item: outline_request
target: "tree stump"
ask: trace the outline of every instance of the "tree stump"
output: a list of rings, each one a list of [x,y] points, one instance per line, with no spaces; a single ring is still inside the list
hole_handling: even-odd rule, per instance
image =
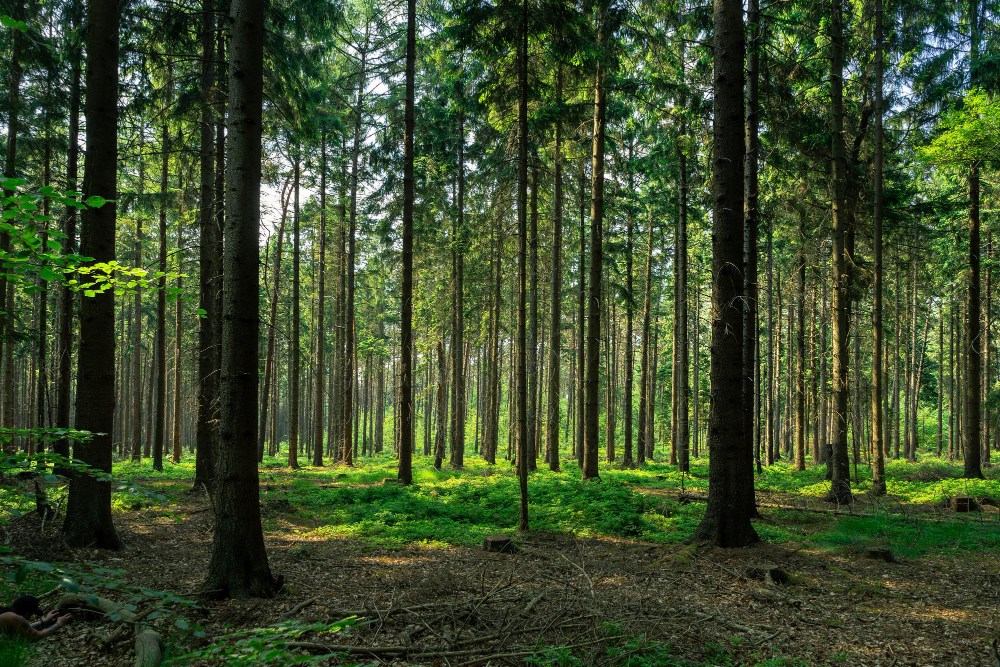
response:
[[[492,535],[484,538],[483,549],[488,552],[511,554],[516,553],[518,549],[513,540],[509,537],[502,535]]]
[[[392,477],[382,478],[381,486],[398,486],[399,482],[398,478]]]
[[[973,498],[966,496],[956,496],[951,498],[950,506],[955,512],[964,513],[971,512],[980,509],[978,502]]]
[[[746,576],[751,579],[761,580],[780,585],[786,584],[791,581],[791,576],[786,572],[777,566],[770,564],[763,564],[748,567],[746,571]]]
[[[863,553],[864,557],[873,560],[878,560],[889,563],[895,562],[895,558],[890,549],[877,547],[871,547],[865,549]]]

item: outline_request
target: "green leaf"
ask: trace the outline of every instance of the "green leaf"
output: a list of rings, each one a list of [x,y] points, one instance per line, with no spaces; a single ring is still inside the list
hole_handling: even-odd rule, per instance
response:
[[[106,203],[113,200],[107,200],[100,196],[96,195],[92,195],[85,200],[84,203],[86,206],[94,208],[100,208]]]

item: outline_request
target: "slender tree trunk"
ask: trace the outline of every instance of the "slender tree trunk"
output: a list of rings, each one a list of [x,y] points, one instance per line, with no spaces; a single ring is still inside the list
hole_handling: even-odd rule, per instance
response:
[[[161,161],[159,211],[159,246],[158,269],[160,276],[158,281],[157,298],[156,326],[154,348],[154,360],[156,380],[154,398],[153,469],[163,471],[163,453],[165,441],[166,413],[166,293],[167,245],[167,205],[169,166],[170,138],[168,123],[164,120],[161,132]],[[166,116],[171,105],[172,80],[168,75],[166,83],[166,96],[164,116]],[[169,58],[167,64],[168,72],[171,68],[172,64]]]
[[[519,482],[519,531],[528,531],[528,513],[527,481],[529,448],[527,418],[528,387],[527,382],[526,298],[528,286],[527,266],[528,254],[527,242],[528,138],[528,116],[527,112],[528,94],[528,0],[522,0],[521,19],[517,60],[519,97],[518,106],[518,187],[517,208],[519,255],[516,348],[517,352],[516,365],[517,408],[516,419],[517,471]]]
[[[83,197],[99,196],[108,200],[103,206],[84,210],[80,252],[84,256],[93,257],[95,262],[113,262],[115,258],[115,239],[117,206],[119,38],[120,6],[116,0],[92,0],[87,6],[86,51],[87,55],[85,112],[87,132]],[[73,457],[96,469],[110,474],[112,465],[112,437],[115,407],[115,316],[113,291],[109,290],[83,300],[81,306],[76,421],[77,428],[94,433],[91,441],[75,443]],[[111,519],[111,479],[100,479],[88,473],[74,475],[70,481],[63,539],[69,546],[119,549],[122,545]]]
[[[627,211],[626,266],[626,320],[624,362],[624,405],[623,409],[624,429],[624,440],[623,467],[627,468],[633,466],[633,398],[634,362],[633,327],[634,307],[635,303],[633,281],[633,245],[634,213],[631,207]],[[629,192],[634,192],[634,173],[631,164],[628,172]],[[633,150],[630,144],[629,151],[630,163],[633,156]]]
[[[275,350],[277,327],[277,311],[280,292],[280,267],[283,249],[284,235],[287,217],[288,199],[288,188],[289,182],[286,178],[280,199],[281,203],[281,213],[276,234],[274,263],[271,277],[272,293],[270,301],[267,339],[258,432],[257,451],[258,462],[262,461],[264,453],[265,426],[267,422],[272,382],[276,376],[276,370],[277,364]],[[277,445],[272,436],[272,446]]]
[[[883,102],[884,51],[883,42],[883,0],[875,0],[876,24],[875,28],[876,54],[875,110],[876,122],[875,132],[873,241],[874,249],[874,286],[872,320],[873,341],[872,356],[872,436],[873,474],[872,495],[884,495],[886,491],[884,459],[884,443],[882,370],[883,346],[883,287],[882,224],[884,215],[883,192],[883,152],[884,148],[883,119],[884,115]]]
[[[293,469],[299,468],[298,455],[300,424],[300,363],[301,359],[300,338],[300,205],[299,197],[300,191],[300,157],[298,145],[294,147],[293,184],[293,206],[292,221],[293,225],[291,331],[289,369],[289,412],[288,466]]]
[[[832,482],[828,500],[841,504],[850,503],[852,499],[847,448],[847,405],[849,390],[848,359],[849,327],[849,309],[848,278],[845,239],[847,223],[844,205],[845,164],[843,138],[843,17],[841,0],[833,0],[831,8],[831,107],[832,155],[833,233],[834,295],[833,364],[834,424]]]
[[[204,592],[209,597],[272,597],[281,587],[281,577],[275,582],[269,568],[260,520],[259,481],[255,453],[247,444],[257,440],[259,304],[259,246],[263,72],[265,9],[262,0],[232,0],[230,11],[229,94],[228,141],[225,164],[230,188],[226,191],[222,318],[222,365],[220,392],[220,437],[215,458],[217,476],[213,488],[215,531]]]
[[[677,282],[675,312],[677,334],[676,338],[677,370],[678,376],[676,387],[678,395],[676,403],[676,423],[678,466],[679,471],[688,473],[690,464],[689,435],[689,403],[688,314],[687,284],[688,280],[687,219],[687,172],[686,155],[678,148],[679,188],[679,211],[676,236],[677,270]]]
[[[562,242],[562,212],[563,200],[562,177],[562,123],[557,120],[555,128],[553,161],[554,166],[552,265],[550,315],[549,370],[547,427],[547,457],[550,470],[559,471],[560,363],[562,339],[561,332],[562,269],[561,264]],[[561,105],[563,98],[563,74],[561,62],[556,65],[556,103]],[[626,456],[625,465],[631,465],[630,415],[627,417]],[[570,394],[572,394],[573,381],[571,377],[570,386]],[[628,397],[631,393],[631,381],[629,381]],[[629,279],[631,282],[631,270],[629,270]]]
[[[408,485],[412,482],[413,412],[412,385],[412,322],[413,266],[413,215],[414,193],[413,168],[414,164],[413,142],[414,122],[415,46],[416,0],[407,0],[407,11],[404,122],[404,187],[402,233],[402,268],[400,398],[399,402],[400,416],[400,438],[398,478],[402,484]]]
[[[758,172],[759,150],[759,107],[760,49],[761,21],[759,0],[750,0],[747,19],[750,25],[750,43],[747,52],[747,87],[745,121],[746,149],[744,182],[743,259],[745,299],[743,325],[743,378],[742,391],[745,449],[755,456],[759,470],[759,446],[755,449],[754,444],[757,390],[755,392],[755,377],[758,371],[757,354],[758,268],[759,183]],[[755,500],[751,496],[750,500],[756,509]],[[752,515],[758,516],[755,508]]]
[[[72,387],[73,316],[74,292],[64,283],[59,291],[58,349],[56,354],[58,371],[55,424],[60,427],[70,427]],[[68,137],[66,172],[66,188],[76,192],[78,179],[80,98],[82,73],[82,48],[76,45],[70,59],[71,65],[69,100]],[[66,236],[63,242],[64,254],[74,254],[76,245],[77,209],[73,206],[67,206],[63,230]],[[82,0],[75,0],[71,6],[71,26],[75,33],[81,24],[84,7]],[[60,439],[53,444],[53,453],[69,459],[70,444],[68,439]],[[56,465],[55,472],[65,474],[67,471]],[[133,444],[133,451],[138,453],[138,438]],[[133,413],[133,418],[138,424],[138,412]],[[138,365],[138,345],[134,353]],[[136,325],[139,321],[138,310],[136,312]]]
[[[599,405],[600,324],[602,296],[603,228],[604,209],[606,96],[604,63],[599,60],[595,67],[594,80],[594,109],[591,190],[591,242],[590,249],[588,317],[586,357],[586,381],[584,427],[583,480],[599,479],[598,463],[599,439],[598,419]],[[598,6],[598,47],[602,49],[606,39],[604,23],[607,19],[608,4],[604,2]]]
[[[712,401],[710,406],[708,443],[710,452],[709,499],[705,514],[694,535],[694,539],[709,540],[720,547],[742,547],[758,540],[750,521],[754,509],[753,492],[752,449],[747,449],[744,434],[742,396],[743,296],[743,201],[745,139],[743,109],[744,33],[742,4],[733,0],[718,0],[714,8],[715,44],[713,139],[713,284],[711,362]]]
[[[586,312],[586,242],[585,219],[585,181],[584,162],[582,158],[579,167],[578,189],[579,193],[580,226],[579,230],[580,246],[578,292],[578,325],[576,346],[577,356],[576,364],[577,372],[576,400],[577,410],[576,439],[576,451],[578,467],[583,468],[584,452],[585,390],[586,372],[585,368]]]
[[[454,468],[464,468],[465,430],[465,414],[466,396],[463,352],[464,348],[464,265],[465,237],[464,208],[465,186],[464,146],[465,140],[464,118],[460,114],[458,131],[459,139],[456,203],[456,213],[453,244],[453,275],[454,297],[452,331],[452,373],[453,374],[451,464]]]
[[[181,454],[181,436],[180,432],[181,414],[182,362],[183,337],[182,316],[182,306],[183,302],[179,295],[182,294],[183,284],[181,276],[183,270],[182,251],[183,245],[182,230],[182,222],[184,218],[183,181],[183,171],[179,166],[178,171],[178,188],[180,195],[178,206],[176,249],[176,264],[178,276],[176,280],[176,285],[178,296],[175,302],[175,315],[174,363],[173,412],[171,437],[172,447],[172,461],[176,464],[180,462]]]
[[[637,461],[640,465],[645,462],[645,456],[647,449],[647,415],[651,403],[649,371],[650,354],[651,316],[653,235],[654,228],[652,210],[648,217],[646,267],[645,272],[642,335],[640,377],[640,395],[638,412],[637,435]]]
[[[325,327],[325,285],[326,263],[326,200],[327,154],[326,127],[321,132],[320,188],[319,259],[316,316],[315,367],[315,379],[313,449],[313,466],[323,466],[324,395]]]
[[[22,52],[23,33],[19,30],[13,30],[11,40],[10,76],[8,94],[7,121],[7,143],[4,170],[3,174],[5,178],[14,178],[16,174],[18,136],[19,132],[21,80],[23,75]],[[0,331],[3,335],[2,341],[3,353],[3,396],[1,426],[8,427],[15,427],[12,350],[15,344],[13,333],[13,309],[7,305],[12,302],[13,287],[3,276],[0,280],[0,303],[5,304],[3,313],[0,313]],[[24,0],[17,0],[13,8],[13,20],[23,21],[25,10]],[[10,235],[6,232],[0,232],[0,252],[7,253],[10,249]]]
[[[797,280],[796,327],[795,416],[795,470],[800,471],[805,470],[805,441],[806,425],[805,402],[805,293],[806,267],[805,247],[805,212],[800,209],[799,214],[798,243],[798,251],[796,272]]]
[[[346,338],[345,369],[345,383],[343,389],[344,440],[343,444],[344,462],[347,466],[353,464],[352,454],[354,446],[351,427],[354,410],[353,392],[356,381],[356,372],[353,361],[353,351],[356,345],[355,330],[355,244],[357,217],[357,202],[359,178],[358,165],[362,139],[361,134],[364,96],[367,79],[367,58],[370,41],[370,22],[366,26],[365,41],[361,53],[361,59],[355,111],[355,118],[352,151],[352,160],[347,261],[346,314],[345,330]]]

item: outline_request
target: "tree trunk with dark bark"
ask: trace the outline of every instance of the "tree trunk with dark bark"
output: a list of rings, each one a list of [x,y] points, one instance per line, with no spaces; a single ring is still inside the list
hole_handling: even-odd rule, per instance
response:
[[[714,12],[714,38],[713,189],[714,207],[712,280],[711,395],[708,442],[710,459],[709,476],[709,496],[705,514],[693,537],[699,540],[708,540],[721,547],[742,547],[759,540],[749,519],[754,511],[752,456],[744,437],[742,394],[743,267],[743,201],[745,141],[743,109],[744,55],[745,47],[742,3],[735,0],[716,0]]]
[[[99,262],[114,262],[117,203],[119,42],[120,6],[117,0],[91,0],[87,6],[86,52],[87,56],[85,117],[87,130],[83,198],[104,197],[106,204],[84,209],[80,253]],[[110,475],[112,466],[112,438],[115,408],[115,315],[113,291],[107,290],[82,300],[80,314],[80,340],[77,383],[76,428],[94,433],[91,440],[74,444],[73,458]],[[123,546],[112,521],[110,479],[101,480],[90,474],[82,473],[73,476],[70,482],[63,540],[70,546],[118,549]]]
[[[226,159],[225,244],[223,260],[222,355],[220,394],[220,438],[215,456],[216,478],[213,491],[215,526],[211,557],[203,589],[206,596],[217,598],[240,597],[271,597],[281,589],[281,580],[273,580],[269,566],[261,526],[258,468],[253,449],[246,444],[256,442],[257,417],[259,310],[259,246],[263,72],[265,9],[263,0],[232,0],[229,15],[229,110]]]

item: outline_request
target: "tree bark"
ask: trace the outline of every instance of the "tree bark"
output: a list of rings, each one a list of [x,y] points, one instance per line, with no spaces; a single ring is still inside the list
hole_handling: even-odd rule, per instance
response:
[[[156,325],[154,341],[154,360],[156,384],[154,390],[154,398],[153,469],[163,471],[163,453],[165,442],[166,412],[166,285],[167,253],[167,209],[170,139],[168,123],[166,119],[171,105],[172,81],[168,74],[166,82],[164,120],[161,131],[161,159],[158,238],[159,242]],[[168,71],[173,67],[169,58],[167,64]]]
[[[289,427],[288,450],[288,466],[293,469],[299,468],[298,458],[300,398],[300,365],[301,359],[300,336],[300,176],[300,157],[298,144],[294,147],[293,184],[293,216],[292,282],[291,335],[289,369],[290,373],[289,382]]]
[[[554,165],[552,264],[550,315],[550,326],[547,431],[547,457],[550,470],[560,471],[559,450],[560,382],[561,330],[562,269],[561,264],[562,242],[562,214],[563,200],[562,177],[562,123],[558,119],[555,124],[553,161]],[[555,99],[557,104],[563,104],[563,73],[561,63],[557,63]],[[626,452],[626,465],[631,464],[631,442],[627,437]],[[569,387],[572,394],[572,380]]]
[[[343,388],[343,420],[344,424],[343,437],[343,458],[345,465],[353,465],[353,452],[354,446],[352,424],[354,409],[354,389],[356,382],[356,372],[353,355],[356,344],[355,319],[355,244],[357,217],[357,199],[359,183],[358,165],[362,139],[361,134],[363,107],[367,73],[367,59],[370,41],[370,31],[371,25],[369,21],[366,25],[365,42],[360,55],[361,59],[355,111],[355,118],[352,151],[352,159],[347,260],[345,336],[346,343],[345,360],[345,380]]]
[[[225,244],[223,260],[222,353],[220,396],[220,438],[215,456],[216,478],[213,491],[215,526],[211,557],[203,589],[206,596],[216,598],[239,597],[272,597],[281,587],[281,580],[273,580],[269,566],[261,526],[258,471],[253,449],[246,444],[256,442],[257,418],[259,311],[259,246],[262,108],[263,104],[263,63],[265,16],[263,0],[232,0],[229,15],[229,109],[226,158]]]
[[[872,363],[872,441],[873,471],[872,496],[884,495],[886,491],[883,434],[883,371],[882,367],[883,349],[883,283],[882,226],[884,214],[883,193],[883,155],[884,145],[883,124],[884,120],[883,97],[884,56],[883,35],[883,0],[875,0],[875,33],[876,49],[875,114],[876,118],[874,168],[874,210],[873,214],[874,282],[872,321],[873,340]],[[939,455],[940,451],[940,406],[939,402]]]
[[[600,328],[602,288],[603,235],[605,168],[606,90],[604,83],[605,68],[602,54],[595,65],[594,80],[594,108],[591,189],[591,233],[589,279],[589,297],[587,319],[586,378],[584,426],[585,430],[582,479],[587,480],[598,479],[599,433],[598,423],[599,403]],[[606,41],[605,28],[609,6],[607,2],[601,2],[598,8],[598,51],[602,50]]]
[[[517,109],[518,117],[518,186],[517,209],[519,254],[516,347],[517,352],[516,367],[517,406],[516,421],[517,470],[519,485],[519,531],[527,531],[529,527],[527,485],[529,447],[527,421],[528,388],[527,383],[526,317],[527,267],[528,252],[527,245],[528,135],[527,105],[528,101],[528,0],[522,0],[520,29],[517,60],[519,100]]]
[[[87,4],[87,51],[85,116],[87,131],[83,199],[93,196],[104,197],[108,202],[84,210],[80,253],[99,262],[115,262],[115,246],[118,154],[117,150],[120,6],[116,0],[93,0]],[[112,436],[115,408],[115,315],[113,291],[107,290],[82,300],[80,315],[80,343],[77,382],[76,427],[93,433],[91,441],[75,443],[73,455],[75,459],[110,475],[112,464]],[[121,548],[122,544],[113,524],[111,509],[111,482],[83,472],[73,476],[70,483],[64,530],[65,543],[74,547]]]
[[[70,425],[72,383],[73,332],[73,315],[74,293],[65,283],[59,290],[58,346],[56,354],[58,371],[56,405],[56,425],[64,428]],[[76,192],[78,179],[79,139],[79,123],[82,70],[82,47],[76,44],[70,57],[71,67],[69,99],[68,138],[66,173],[66,188]],[[76,245],[77,209],[73,206],[67,206],[64,227],[63,251],[67,254],[74,254]],[[71,6],[71,26],[75,33],[83,20],[83,0],[76,0]],[[59,439],[53,445],[53,453],[68,459],[70,452],[69,439]],[[56,465],[55,472],[65,474],[67,471]],[[139,444],[135,441],[133,451],[138,451]]]
[[[745,446],[742,402],[743,289],[743,200],[745,139],[743,109],[744,55],[745,47],[742,3],[735,0],[716,0],[714,11],[714,31],[713,190],[713,226],[711,376],[712,392],[709,419],[709,497],[704,517],[694,533],[694,539],[708,540],[721,547],[742,547],[759,540],[750,521],[754,507],[753,490],[752,451]]]
[[[405,61],[404,144],[402,246],[402,269],[400,389],[399,409],[400,413],[400,440],[398,470],[398,480],[407,486],[412,483],[413,414],[412,409],[412,344],[413,245],[414,163],[413,141],[414,123],[415,46],[416,0],[407,0],[407,16]]]
[[[321,132],[320,187],[320,222],[318,231],[319,241],[319,256],[316,316],[316,333],[314,363],[315,369],[313,451],[313,466],[323,466],[324,399],[325,325],[325,285],[326,263],[326,206],[327,158],[326,127]]]
[[[849,323],[849,308],[848,277],[845,238],[847,224],[844,203],[845,168],[843,126],[843,13],[841,0],[831,0],[831,94],[832,172],[833,255],[834,273],[833,384],[834,406],[833,414],[832,483],[827,499],[840,505],[852,502],[847,444],[847,415],[849,387],[848,363]]]
[[[264,453],[265,427],[268,416],[272,382],[276,376],[276,370],[277,364],[275,350],[277,327],[277,311],[280,292],[280,267],[283,250],[283,245],[287,216],[289,182],[287,177],[280,197],[281,205],[281,213],[278,227],[276,231],[275,252],[271,281],[272,291],[270,302],[265,360],[258,431],[257,450],[258,462],[262,461]]]

